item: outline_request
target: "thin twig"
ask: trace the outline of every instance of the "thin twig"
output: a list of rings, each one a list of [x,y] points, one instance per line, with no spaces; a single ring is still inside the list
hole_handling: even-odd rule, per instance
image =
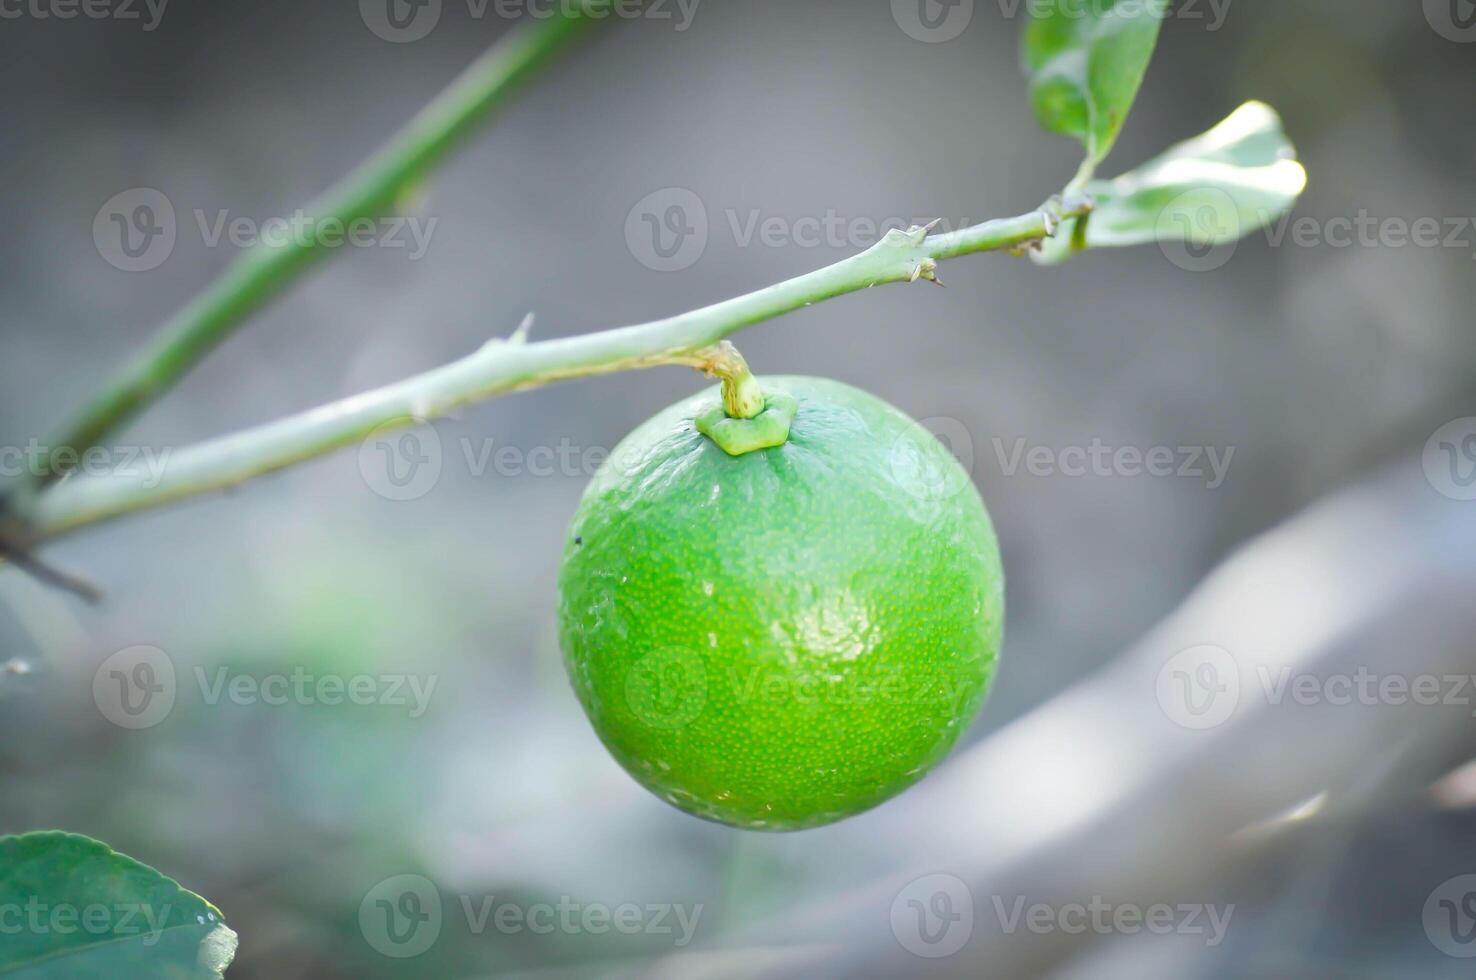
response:
[[[335,252],[309,237],[293,236],[293,240],[276,245],[261,244],[244,254],[221,277],[165,324],[147,349],[127,365],[49,442],[50,459],[31,479],[31,490],[57,482],[84,452],[118,430],[169,389],[252,314],[312,266]],[[304,211],[317,220],[345,227],[358,220],[383,217],[462,141],[473,128],[506,104],[517,89],[599,17],[585,16],[609,0],[585,0],[577,9],[565,4],[560,14],[517,32],[488,51],[404,127],[386,146]]]
[[[9,563],[21,569],[43,584],[69,592],[92,604],[101,603],[103,592],[90,581],[80,576],[62,570],[36,557],[32,550],[33,542],[28,528],[14,517],[7,514],[8,495],[0,495],[0,564]]]
[[[674,364],[702,368],[711,362],[706,349],[739,330],[834,297],[882,284],[935,279],[938,261],[967,254],[1016,248],[1048,238],[1064,219],[1086,215],[1092,206],[1085,199],[1064,203],[1054,199],[1037,211],[931,237],[925,228],[892,231],[873,248],[828,267],[728,301],[660,321],[542,343],[494,341],[464,359],[389,386],[173,454],[161,475],[115,475],[73,478],[28,501],[23,514],[34,540],[46,540],[136,511],[219,490],[359,442],[376,433],[440,418],[464,405],[496,395],[575,378]]]

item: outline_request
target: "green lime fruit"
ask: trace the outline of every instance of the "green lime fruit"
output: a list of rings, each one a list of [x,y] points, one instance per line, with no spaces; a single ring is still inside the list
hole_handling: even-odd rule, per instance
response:
[[[597,472],[572,523],[560,577],[560,635],[572,684],[597,733],[621,765],[653,793],[696,816],[752,830],[796,830],[830,823],[878,805],[916,782],[947,754],[983,702],[994,675],[1004,622],[1004,582],[996,538],[983,502],[959,462],[931,432],[888,404],[853,387],[812,377],[763,378],[764,413],[754,420],[725,418],[715,392],[670,407],[630,434]]]

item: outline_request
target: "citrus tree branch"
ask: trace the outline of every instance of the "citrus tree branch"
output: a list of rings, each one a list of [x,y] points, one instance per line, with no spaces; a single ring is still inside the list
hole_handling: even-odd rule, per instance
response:
[[[120,428],[160,396],[253,313],[287,285],[332,252],[313,236],[291,236],[293,241],[255,246],[161,328],[146,350],[125,366],[50,442],[50,459],[31,477],[37,489],[65,475],[72,460]],[[506,104],[519,87],[590,24],[602,0],[594,0],[517,32],[488,51],[424,109],[381,150],[305,210],[315,220],[347,226],[356,221],[381,217],[391,211],[475,126]]]
[[[1092,207],[1087,200],[1051,201],[1035,212],[930,237],[929,229],[894,230],[869,250],[825,268],[743,296],[663,320],[565,339],[528,344],[524,327],[508,340],[494,340],[464,359],[389,386],[172,454],[160,476],[120,475],[73,477],[30,500],[23,515],[27,546],[136,511],[227,488],[361,441],[386,428],[411,425],[442,417],[461,406],[496,395],[575,378],[664,365],[683,365],[712,372],[717,354],[712,346],[738,330],[834,297],[887,283],[937,280],[938,263],[946,258],[994,250],[1022,250],[1051,237],[1064,219],[1084,216]]]

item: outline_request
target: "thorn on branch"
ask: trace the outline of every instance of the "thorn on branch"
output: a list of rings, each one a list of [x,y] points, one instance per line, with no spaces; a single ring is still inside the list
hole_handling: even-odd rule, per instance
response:
[[[924,226],[913,226],[907,233],[913,245],[921,246],[927,238],[941,223],[943,219],[936,219]]]
[[[921,246],[927,238],[941,223],[943,219],[937,219],[923,226],[914,225],[905,230],[898,228],[891,228],[882,239],[882,245],[900,248],[911,248]]]
[[[526,315],[512,334],[507,338],[495,337],[487,341],[480,350],[485,351],[506,345],[518,346],[525,345],[536,320],[536,315],[531,312]]]
[[[1060,226],[1060,219],[1058,215],[1050,210],[1042,211],[1043,222],[1046,238],[1054,238],[1056,233]]]
[[[526,344],[530,333],[536,321],[536,314],[530,311],[524,318],[509,339],[508,343],[516,345]]]

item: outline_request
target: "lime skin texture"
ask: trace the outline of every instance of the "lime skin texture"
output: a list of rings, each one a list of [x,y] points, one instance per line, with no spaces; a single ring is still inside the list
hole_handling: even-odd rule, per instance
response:
[[[762,378],[765,396],[791,395],[799,404],[785,444],[730,457],[693,424],[719,400],[715,390],[670,407],[640,427],[616,448],[587,489],[569,532],[560,577],[559,633],[572,686],[597,733],[619,763],[652,793],[695,816],[750,830],[787,831],[824,825],[874,807],[915,783],[947,754],[985,699],[994,675],[1004,624],[1004,580],[995,534],[981,497],[956,459],[931,433],[885,402],[839,382],[805,377]]]

